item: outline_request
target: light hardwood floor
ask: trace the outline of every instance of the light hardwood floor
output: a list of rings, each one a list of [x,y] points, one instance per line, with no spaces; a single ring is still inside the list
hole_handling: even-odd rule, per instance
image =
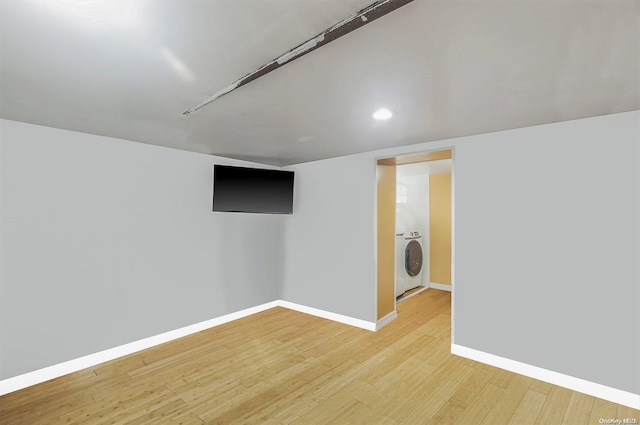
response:
[[[366,331],[281,308],[276,308],[110,362],[0,397],[0,424],[295,424],[395,424],[530,425],[599,424],[600,418],[640,418],[639,411],[455,356],[450,354],[450,293],[429,289],[399,305],[399,318],[377,333]]]

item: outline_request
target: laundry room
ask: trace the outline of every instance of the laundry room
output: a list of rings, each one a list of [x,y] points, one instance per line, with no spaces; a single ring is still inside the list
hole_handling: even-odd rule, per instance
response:
[[[395,253],[396,271],[395,294],[399,302],[429,288],[451,291],[451,158],[396,165]]]

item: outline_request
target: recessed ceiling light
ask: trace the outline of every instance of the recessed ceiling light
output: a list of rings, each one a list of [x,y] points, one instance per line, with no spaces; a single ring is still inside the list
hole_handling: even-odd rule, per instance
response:
[[[379,120],[386,120],[392,117],[394,113],[390,110],[385,108],[381,108],[376,111],[372,115],[374,119]]]

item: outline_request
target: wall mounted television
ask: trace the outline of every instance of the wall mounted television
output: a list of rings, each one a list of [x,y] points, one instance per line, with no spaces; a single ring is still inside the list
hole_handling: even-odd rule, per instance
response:
[[[221,165],[215,164],[213,176],[213,212],[233,212],[279,214],[292,214],[293,206],[294,172],[290,171],[251,168]]]

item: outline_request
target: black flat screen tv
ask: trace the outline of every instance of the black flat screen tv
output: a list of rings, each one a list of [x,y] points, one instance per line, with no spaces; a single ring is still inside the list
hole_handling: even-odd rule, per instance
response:
[[[213,212],[233,212],[279,214],[293,214],[293,200],[294,172],[290,171],[251,168],[220,165],[214,165],[213,190]]]

